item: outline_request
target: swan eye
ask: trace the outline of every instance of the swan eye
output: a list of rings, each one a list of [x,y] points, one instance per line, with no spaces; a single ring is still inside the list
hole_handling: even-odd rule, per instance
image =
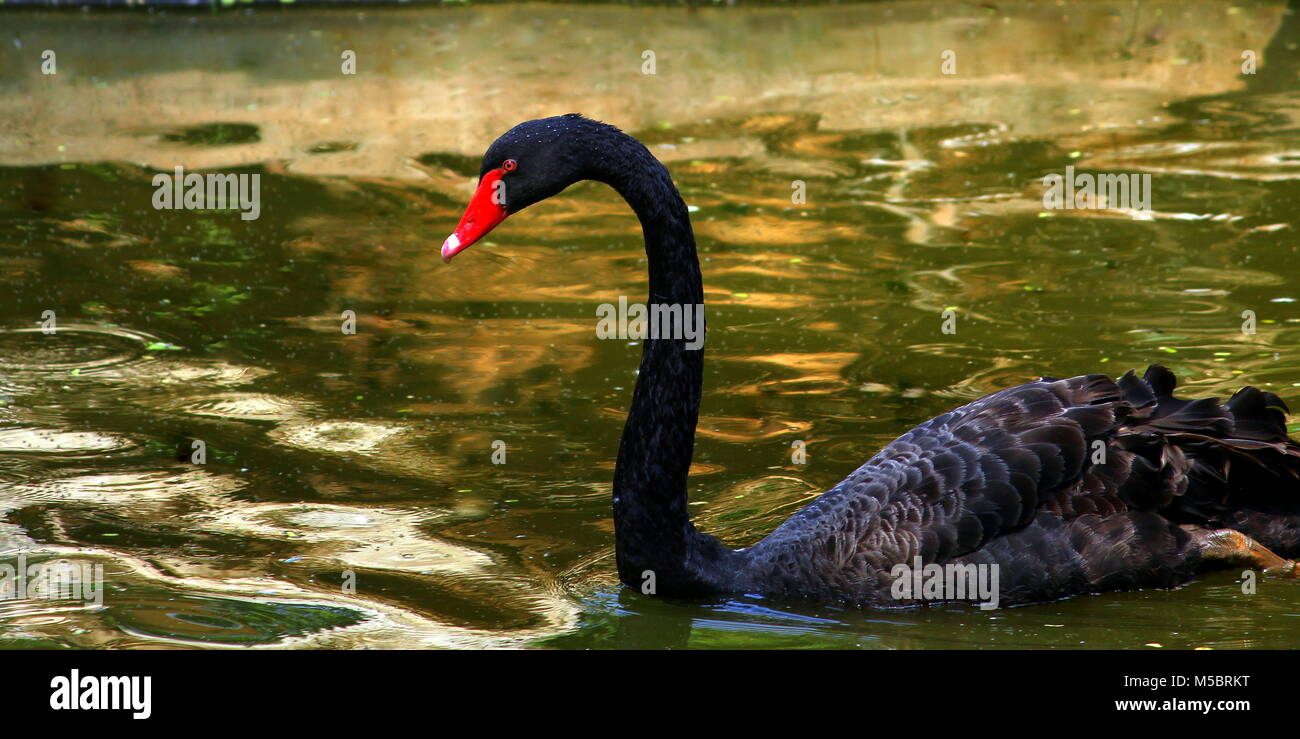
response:
[[[506,172],[511,172],[516,170],[518,165],[516,160],[512,159],[508,159],[503,162],[502,167]]]

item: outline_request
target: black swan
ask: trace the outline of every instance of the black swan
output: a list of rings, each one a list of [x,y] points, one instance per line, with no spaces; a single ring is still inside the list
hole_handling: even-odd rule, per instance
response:
[[[1100,374],[1061,379],[1043,378],[986,396],[913,428],[753,546],[735,551],[694,528],[687,510],[687,482],[701,397],[703,354],[681,338],[647,338],[619,450],[613,485],[617,570],[623,584],[662,596],[699,597],[751,594],[866,606],[899,606],[962,598],[940,588],[912,591],[896,587],[916,567],[960,565],[958,581],[975,565],[995,566],[1001,604],[1039,602],[1083,593],[1176,586],[1211,568],[1248,567],[1293,578],[1300,549],[1300,445],[1286,435],[1284,403],[1274,394],[1246,386],[1223,405],[1215,398],[1187,400],[1174,397],[1175,375],[1159,365],[1115,380]],[[702,280],[688,211],[666,168],[640,142],[612,126],[572,114],[521,123],[495,141],[483,157],[479,185],[458,227],[441,248],[447,262],[509,216],[584,179],[612,185],[634,210],[643,228],[649,275],[649,305],[702,306]]]

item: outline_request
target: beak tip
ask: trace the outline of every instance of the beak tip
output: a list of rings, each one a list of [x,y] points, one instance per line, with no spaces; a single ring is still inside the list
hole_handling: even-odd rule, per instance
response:
[[[450,263],[451,259],[459,251],[460,241],[456,234],[451,234],[444,242],[441,248],[441,257],[444,263]]]

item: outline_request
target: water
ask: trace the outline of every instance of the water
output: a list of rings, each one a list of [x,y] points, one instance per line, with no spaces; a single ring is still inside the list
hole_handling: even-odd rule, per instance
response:
[[[712,604],[660,601],[618,587],[614,574],[608,481],[640,347],[594,337],[595,305],[645,294],[639,227],[613,192],[589,182],[518,215],[447,267],[437,253],[468,198],[481,151],[503,130],[523,119],[577,110],[624,127],[666,161],[693,212],[710,308],[705,390],[690,497],[697,525],[736,546],[750,544],[908,427],[972,398],[1034,377],[1170,365],[1192,393],[1224,395],[1249,382],[1300,405],[1300,282],[1295,203],[1300,202],[1300,107],[1294,25],[1278,34],[1283,6],[1165,2],[1116,9],[1067,3],[988,7],[917,3],[799,9],[500,5],[451,9],[230,12],[218,15],[4,13],[0,62],[0,557],[103,565],[103,607],[66,601],[0,600],[0,648],[449,647],[1215,648],[1300,646],[1300,584],[1265,580],[1248,596],[1235,572],[1211,574],[1181,589],[1097,596],[988,613],[964,606],[869,612],[741,598]],[[261,175],[261,215],[152,209],[153,175],[175,168]],[[1066,170],[1152,174],[1152,211],[1044,211],[1042,177]],[[1264,56],[1256,76],[1241,77],[1243,47]],[[58,50],[58,74],[40,74],[40,50]],[[340,75],[342,49],[356,51],[358,75]],[[957,75],[940,74],[942,50],[956,51]],[[807,465],[790,463],[795,440],[807,442]],[[946,308],[956,309],[957,333],[940,331]],[[656,75],[642,75],[643,50],[655,51]],[[791,203],[793,181],[806,183],[807,204]],[[40,332],[43,311],[54,311],[58,333]],[[346,310],[358,317],[355,336],[339,331]],[[495,440],[506,442],[506,464],[490,463]],[[1243,311],[1255,311],[1257,333],[1242,333]],[[188,463],[199,441],[207,462]]]

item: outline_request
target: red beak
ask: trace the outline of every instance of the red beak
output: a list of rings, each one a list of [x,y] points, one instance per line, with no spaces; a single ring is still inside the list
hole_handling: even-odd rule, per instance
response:
[[[451,258],[483,237],[507,217],[503,177],[505,170],[499,168],[487,172],[481,179],[455,231],[444,242],[441,249],[441,255],[444,262],[450,262]]]

